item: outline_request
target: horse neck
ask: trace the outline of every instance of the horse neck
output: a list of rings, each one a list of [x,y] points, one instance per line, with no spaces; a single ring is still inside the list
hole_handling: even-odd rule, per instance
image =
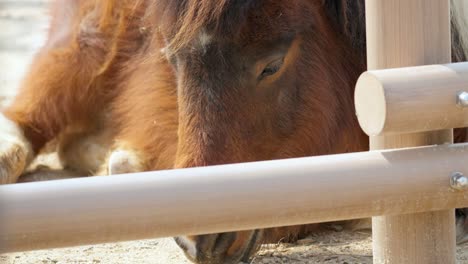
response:
[[[336,84],[333,90],[338,101],[337,112],[338,110],[338,123],[336,123],[337,133],[336,139],[334,142],[334,153],[356,152],[361,151],[367,151],[369,147],[369,140],[360,127],[355,112],[354,96],[355,86],[358,78],[365,69],[364,58],[360,57],[354,50],[354,49],[345,45],[343,47],[343,54],[337,59],[341,60],[336,64],[335,72],[340,73],[340,78],[336,79]]]
[[[326,147],[328,150],[320,154],[329,154],[364,151],[368,151],[368,138],[363,132],[359,125],[355,114],[354,99],[354,93],[356,81],[360,75],[366,69],[365,58],[361,52],[354,47],[349,39],[345,38],[332,29],[328,29],[323,31],[323,42],[318,44],[321,51],[315,54],[321,62],[324,68],[322,73],[327,76],[321,76],[324,81],[323,86],[327,90],[322,93],[327,93],[329,104],[327,110],[330,112],[328,118],[329,123],[326,128],[328,130],[322,138],[328,140]]]

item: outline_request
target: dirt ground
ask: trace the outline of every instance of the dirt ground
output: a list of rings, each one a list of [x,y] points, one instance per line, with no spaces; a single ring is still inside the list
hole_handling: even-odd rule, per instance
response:
[[[0,106],[8,103],[15,93],[20,79],[30,61],[31,57],[44,40],[44,33],[47,23],[47,17],[45,13],[46,0],[0,0]],[[189,263],[171,238],[160,239],[97,245],[69,248],[0,255],[0,264],[93,264],[97,263],[122,264],[134,263],[179,264]],[[295,244],[283,244],[265,245],[251,263],[320,263],[339,264],[372,263],[371,235],[369,231],[353,232],[330,230],[330,231],[313,235]],[[458,246],[457,253],[458,263],[468,264],[468,245]]]

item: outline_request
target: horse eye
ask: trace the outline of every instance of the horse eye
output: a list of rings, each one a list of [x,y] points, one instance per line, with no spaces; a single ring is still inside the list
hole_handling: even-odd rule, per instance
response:
[[[280,58],[282,59],[278,59],[270,63],[266,66],[262,72],[259,77],[259,81],[260,80],[266,77],[273,75],[278,72],[281,68],[284,62],[284,58]]]

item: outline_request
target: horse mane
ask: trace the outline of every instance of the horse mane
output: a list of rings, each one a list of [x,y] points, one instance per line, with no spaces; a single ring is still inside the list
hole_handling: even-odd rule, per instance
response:
[[[328,16],[338,32],[346,39],[361,58],[366,59],[366,43],[365,4],[365,0],[321,0],[324,6]]]
[[[361,58],[366,59],[366,36],[365,13],[365,0],[321,0],[331,21],[335,24],[335,28],[345,37]],[[468,4],[462,0],[451,0],[452,50],[452,62],[468,61],[468,18]]]
[[[452,5],[451,14],[452,18],[451,22],[452,26],[452,47],[453,45],[452,53],[452,57],[453,61],[468,61],[468,19],[467,21],[468,13],[468,5],[466,2],[459,0],[451,0]]]
[[[218,34],[226,36],[235,36],[246,22],[247,15],[261,0],[206,0],[202,1],[196,0],[159,0],[156,4],[156,9],[160,19],[159,26],[161,30],[168,31],[174,36],[168,46],[172,53],[185,46],[197,36],[203,28],[207,28]]]

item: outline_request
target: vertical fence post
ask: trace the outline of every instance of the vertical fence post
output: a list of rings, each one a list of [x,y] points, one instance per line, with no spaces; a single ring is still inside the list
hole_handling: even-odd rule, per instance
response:
[[[450,0],[366,0],[367,40],[368,70],[422,65],[426,64],[447,63],[451,61],[450,17]],[[453,210],[449,210],[405,215],[376,217],[372,218],[373,226],[373,251],[375,264],[402,264],[455,263],[455,215]],[[372,150],[448,143],[453,142],[453,134],[451,129],[433,132],[388,136],[370,137],[370,146]],[[449,179],[449,171],[446,178]]]

